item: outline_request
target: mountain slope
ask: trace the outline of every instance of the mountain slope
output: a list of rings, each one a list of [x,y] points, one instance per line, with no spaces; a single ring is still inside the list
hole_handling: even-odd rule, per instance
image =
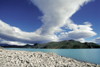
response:
[[[15,45],[1,44],[0,45],[1,46],[5,48],[34,48],[47,49],[78,49],[85,48],[83,49],[88,48],[100,48],[100,45],[93,43],[84,42],[86,43],[80,43],[79,41],[69,40],[63,40],[65,41],[55,42],[49,42],[44,44],[40,44],[36,43],[33,45],[29,45],[29,44],[22,46]]]
[[[65,41],[57,42],[50,42],[43,44],[39,44],[33,47],[36,48],[40,48],[45,49],[43,48],[52,49],[67,49],[74,48],[72,49],[81,48],[100,48],[100,45],[94,43],[90,43],[84,42],[86,43],[80,43],[79,41],[69,40],[67,41],[66,39]]]

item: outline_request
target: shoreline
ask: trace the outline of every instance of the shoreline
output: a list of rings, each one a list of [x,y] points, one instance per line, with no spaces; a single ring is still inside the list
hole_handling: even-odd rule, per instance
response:
[[[29,67],[100,67],[100,65],[93,63],[89,63],[84,61],[80,61],[75,59],[70,58],[61,56],[54,53],[49,52],[43,53],[45,52],[39,52],[41,51],[35,52],[26,51],[12,50],[0,49],[0,67],[26,67],[24,66]]]
[[[86,54],[88,56],[84,57],[84,54],[83,57],[82,56],[79,56],[80,53],[81,53],[81,51],[79,51],[79,50],[85,50],[85,51],[88,51],[89,50],[89,52],[94,52],[95,50],[97,53],[98,49],[31,49],[31,48],[22,48],[22,49],[21,48],[19,49],[17,48],[17,49],[16,48],[10,48],[10,49],[9,48],[5,48],[9,50],[20,50],[20,51],[25,51],[26,50],[26,51],[35,52],[36,51],[44,52],[45,54],[46,52],[52,52],[64,57],[63,57],[72,58],[76,60],[78,60],[83,62],[89,62],[89,63],[99,64],[100,65],[100,60],[99,60],[98,54],[97,55],[95,53],[90,53],[90,54],[88,54],[88,52]],[[65,53],[62,53],[63,52],[63,50],[69,50],[66,53],[69,53],[70,50],[72,50],[72,51],[71,51],[72,53],[69,55],[67,54],[65,55]],[[75,55],[76,57],[74,57],[73,53],[75,53],[77,51],[73,52],[73,50],[78,50],[79,52]],[[56,50],[60,51],[59,53],[55,51]],[[89,57],[89,55],[91,54],[91,56]],[[90,60],[89,58],[91,58]],[[91,61],[94,60],[94,61]],[[92,50],[94,50],[92,51]],[[100,52],[100,50],[99,51]],[[79,56],[79,58],[78,57]],[[88,58],[86,59],[86,58]],[[28,50],[27,49],[28,49]],[[53,50],[54,50],[54,51]],[[78,55],[77,54],[78,54]],[[99,54],[100,55],[100,54]],[[77,55],[77,56],[76,55]],[[97,57],[96,57],[97,56]],[[80,57],[81,57],[81,58]],[[80,58],[80,59],[79,59]],[[83,58],[84,58],[84,59]],[[93,59],[94,58],[94,59]]]

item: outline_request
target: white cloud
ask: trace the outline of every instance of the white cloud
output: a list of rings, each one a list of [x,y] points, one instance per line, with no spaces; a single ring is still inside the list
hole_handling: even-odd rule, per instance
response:
[[[13,26],[11,26],[0,20],[0,39],[4,40],[7,40],[13,42],[17,41],[20,42],[29,43],[33,43],[40,42],[40,43],[45,41],[46,42],[54,40],[55,40],[58,38],[54,35],[50,35],[42,36],[44,35],[39,35],[39,33],[33,32],[28,32],[22,31],[18,28]],[[8,43],[9,43],[10,42],[8,42]],[[7,41],[6,41],[6,42],[7,42]]]
[[[91,37],[97,34],[91,30],[94,30],[90,27],[93,25],[88,22],[85,22],[85,25],[78,25],[71,21],[70,17],[78,10],[80,9],[80,6],[82,6],[87,3],[93,0],[31,0],[40,10],[40,11],[45,15],[41,16],[41,20],[43,23],[43,25],[38,29],[34,32],[27,32],[23,31],[16,27],[11,26],[0,20],[0,38],[5,40],[14,41],[22,42],[27,43],[44,42],[53,41],[57,41],[67,39],[67,40],[70,39],[74,39],[82,41],[84,41],[84,38]],[[64,30],[60,27],[67,27],[65,28],[70,29],[73,31],[66,32],[66,30]],[[57,37],[56,33],[62,33]]]
[[[91,30],[94,30],[90,27],[93,25],[88,22],[84,22],[85,25],[78,25],[71,21],[70,17],[78,10],[79,10],[80,6],[82,6],[90,1],[91,0],[73,0],[75,1],[71,0],[47,0],[49,1],[44,0],[40,1],[42,0],[31,0],[42,12],[42,13],[45,15],[40,18],[42,18],[42,22],[45,24],[39,29],[38,28],[38,32],[40,29],[40,34],[44,35],[45,33],[45,35],[48,34],[53,34],[57,32],[62,32],[66,31],[60,28],[62,27],[66,27],[65,26],[68,28],[73,30],[74,31],[69,31],[67,35],[66,33],[66,39],[72,39],[70,38],[74,39],[77,39],[91,37],[97,34]],[[63,35],[64,37],[61,37],[60,41],[62,38],[65,38],[65,35],[64,33]],[[61,36],[60,34],[59,36]]]
[[[100,44],[100,37],[99,37],[95,39],[94,38],[94,42],[98,44]]]
[[[41,19],[44,24],[45,25],[41,25],[43,26],[39,29],[37,30],[40,30],[40,34],[43,34],[41,35],[46,34],[54,34],[54,33],[63,31],[65,31],[60,28],[61,27],[63,27],[66,23],[69,24],[71,24],[66,22],[68,19],[69,21],[69,19],[80,7],[81,6],[85,3],[91,1],[89,0],[73,0],[75,1],[71,0],[47,0],[49,1],[44,0],[40,1],[42,0],[31,0],[42,12],[44,14],[41,18],[43,19]]]
[[[82,42],[85,42],[84,38],[92,37],[93,36],[98,35],[93,31],[91,30],[94,30],[90,27],[93,25],[88,22],[84,22],[85,25],[79,25],[75,24],[70,20],[66,22],[71,23],[67,25],[67,29],[71,29],[72,31],[67,32],[67,34],[63,32],[61,32],[61,35],[59,35],[60,40],[64,40],[69,39],[67,40],[72,39],[80,41],[79,40]]]
[[[4,41],[6,40],[0,42],[4,44],[16,45],[21,45],[19,46],[24,45],[26,44],[24,43],[23,43],[15,41]]]
[[[80,41],[82,43],[86,42],[84,38],[79,38],[81,39],[75,39],[76,41]]]
[[[72,38],[73,39],[85,38],[94,36],[95,35],[97,34],[91,30],[94,30],[90,27],[92,26],[89,22],[85,22],[84,21],[85,25],[78,25],[74,24],[70,25],[69,23],[69,26],[72,30],[73,28],[73,31],[69,31],[68,34],[68,36]]]

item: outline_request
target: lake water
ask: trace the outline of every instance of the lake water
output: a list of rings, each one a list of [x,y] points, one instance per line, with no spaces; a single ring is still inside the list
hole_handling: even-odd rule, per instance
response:
[[[100,64],[100,49],[35,49],[21,48],[6,48],[9,50],[16,50],[29,51],[33,52],[37,51],[46,52],[53,52],[57,54],[65,57],[69,57],[77,60],[84,61],[92,63]]]

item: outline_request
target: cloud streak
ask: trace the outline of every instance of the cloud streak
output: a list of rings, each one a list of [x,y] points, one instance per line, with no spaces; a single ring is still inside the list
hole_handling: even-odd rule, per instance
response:
[[[100,44],[100,37],[99,37],[95,39],[94,38],[94,42],[98,44]]]
[[[14,41],[22,42],[27,43],[31,43],[40,42],[38,43],[53,41],[58,41],[66,39],[68,40],[69,39],[73,39],[81,41],[84,41],[84,38],[91,37],[97,34],[93,31],[91,30],[94,30],[90,27],[93,25],[88,22],[83,22],[86,24],[82,25],[78,25],[73,22],[70,18],[76,11],[80,9],[80,7],[89,2],[93,0],[73,0],[75,1],[71,0],[44,0],[40,1],[42,0],[31,0],[32,3],[35,4],[44,15],[42,17],[41,15],[41,20],[43,23],[43,25],[38,29],[34,32],[27,32],[23,31],[16,27],[12,26],[9,25],[2,21],[0,21],[0,38],[5,40]],[[64,29],[69,29],[73,31],[65,32],[67,31],[61,28],[62,27],[66,28]],[[57,34],[60,33],[57,37],[56,33]]]

